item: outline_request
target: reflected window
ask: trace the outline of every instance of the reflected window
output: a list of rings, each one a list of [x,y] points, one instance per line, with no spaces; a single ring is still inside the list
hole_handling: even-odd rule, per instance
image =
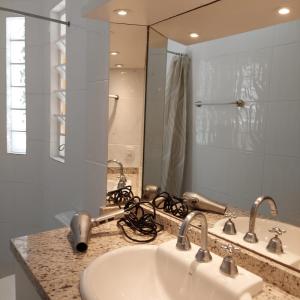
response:
[[[15,154],[26,154],[26,90],[25,57],[25,17],[6,17],[6,83],[7,91],[6,89],[7,99],[7,152]]]
[[[64,163],[65,157],[65,150],[66,132],[65,128],[66,120],[66,26],[62,24],[51,24],[51,129],[50,127],[51,132],[50,151],[51,157]],[[62,21],[66,21],[66,15],[65,11],[66,5],[65,1],[62,1],[51,10],[51,17],[59,19]]]

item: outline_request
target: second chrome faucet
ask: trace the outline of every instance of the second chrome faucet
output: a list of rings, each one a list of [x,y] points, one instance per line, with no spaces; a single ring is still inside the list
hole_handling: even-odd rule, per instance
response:
[[[187,215],[180,227],[178,235],[176,247],[180,250],[186,250],[184,251],[191,249],[191,245],[187,235],[188,229],[191,222],[196,216],[200,216],[201,228],[201,241],[200,248],[197,253],[196,256],[196,260],[199,262],[208,262],[212,260],[211,254],[210,253],[208,249],[208,242],[207,244],[208,236],[208,231],[207,220],[204,214],[198,211],[193,211]]]
[[[261,196],[256,199],[251,208],[250,214],[249,225],[249,229],[247,233],[245,234],[244,239],[246,242],[253,243],[257,243],[258,239],[255,232],[255,224],[258,211],[258,210],[260,206],[263,202],[267,202],[269,205],[271,212],[272,216],[276,216],[278,215],[278,211],[277,206],[275,201],[272,197],[268,196]]]

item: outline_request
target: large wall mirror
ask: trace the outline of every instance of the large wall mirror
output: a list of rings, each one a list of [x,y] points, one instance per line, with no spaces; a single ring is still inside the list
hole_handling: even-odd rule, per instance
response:
[[[108,138],[108,158],[107,181],[107,192],[115,191],[120,188],[124,188],[125,194],[132,192],[135,195],[140,195],[141,188],[142,174],[143,143],[144,125],[145,82],[147,33],[146,26],[140,26],[110,23],[110,67],[109,90]]]
[[[233,239],[228,239],[300,271],[300,246],[299,241],[300,209],[300,1],[260,0],[223,0],[158,23],[150,27],[148,56],[144,165],[143,182],[154,184],[179,197],[186,191],[192,191],[248,212],[255,199],[262,195],[268,195],[274,198],[277,204],[279,213],[273,222],[261,223],[257,222],[257,230],[262,230],[271,235],[268,230],[278,223],[286,232],[281,237],[285,244],[290,244],[283,250],[290,255],[284,260],[282,255],[269,253]],[[290,12],[286,14],[278,9],[285,5],[290,8]],[[238,229],[247,231],[248,217],[247,224],[240,224]],[[260,212],[269,216],[267,204]],[[220,226],[218,236],[224,237]]]

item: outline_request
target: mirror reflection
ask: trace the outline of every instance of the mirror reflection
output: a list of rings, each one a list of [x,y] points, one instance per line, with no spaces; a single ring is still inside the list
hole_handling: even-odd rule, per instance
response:
[[[142,26],[110,24],[110,63],[109,96],[108,131],[108,151],[107,192],[109,193],[120,189],[124,189],[124,193],[128,194],[140,195],[142,174],[143,137],[144,125],[145,72],[147,33],[146,28]],[[113,205],[113,200],[108,202]],[[134,43],[135,47],[131,47]]]
[[[257,13],[262,1],[223,1],[154,25],[150,30],[146,110],[145,141],[144,182],[154,184],[179,198],[187,191],[192,191],[211,199],[226,203],[239,218],[221,216],[211,232],[226,239],[295,268],[299,268],[300,256],[300,244],[291,237],[299,236],[300,214],[300,138],[300,88],[300,6],[296,1],[290,1],[290,14],[284,16],[278,13],[278,1],[264,1],[264,8]],[[245,213],[249,214],[255,200],[262,195],[268,195],[274,199],[278,209],[278,215],[273,217],[264,201],[255,212],[255,227],[258,243],[247,242],[243,239],[249,228],[249,217],[239,217]],[[228,218],[235,223],[237,234],[233,235],[222,232]],[[284,254],[278,252],[280,247],[270,249],[270,245],[280,238]],[[265,221],[259,217],[266,215]]]

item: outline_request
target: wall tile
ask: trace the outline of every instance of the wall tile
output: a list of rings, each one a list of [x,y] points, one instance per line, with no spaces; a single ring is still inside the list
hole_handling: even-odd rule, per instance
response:
[[[294,223],[296,225],[300,226],[300,211],[299,207],[300,191],[300,159],[296,158],[279,156],[267,155],[265,159],[263,187],[263,193],[269,195],[273,196],[278,206],[279,212],[279,219],[282,220]]]
[[[108,84],[107,80],[102,82],[88,83],[87,104],[87,127],[86,140],[87,152],[86,154],[87,160],[95,162],[102,163],[106,162],[107,158],[107,123],[108,93]]]
[[[246,107],[237,109],[235,106],[205,106],[195,109],[195,126],[196,142],[200,145],[212,146],[246,151],[250,151],[262,153],[264,150],[264,146],[265,108],[265,104],[247,103]]]
[[[270,101],[282,101],[295,100],[300,101],[300,86],[299,82],[300,74],[300,42],[286,45],[275,47],[273,51],[272,68],[271,80],[270,85]]]
[[[89,31],[87,37],[87,78],[88,82],[92,82],[104,80],[108,80],[109,60],[108,56],[109,54],[109,45],[102,42],[109,39],[109,32],[107,25],[105,27],[100,33]],[[98,57],[104,59],[94,59]]]
[[[276,154],[288,156],[300,157],[300,100],[295,102],[288,102],[272,103],[268,104],[267,120],[266,133],[266,153],[271,154]]]
[[[298,20],[297,20],[285,23],[274,26],[274,45],[279,45],[300,42],[300,21]]]
[[[242,99],[245,101],[267,101],[269,94],[269,85],[271,69],[272,49],[270,48],[263,49],[255,50],[249,52],[245,52],[238,54],[237,61],[237,74],[235,91],[235,95],[234,99]]]

